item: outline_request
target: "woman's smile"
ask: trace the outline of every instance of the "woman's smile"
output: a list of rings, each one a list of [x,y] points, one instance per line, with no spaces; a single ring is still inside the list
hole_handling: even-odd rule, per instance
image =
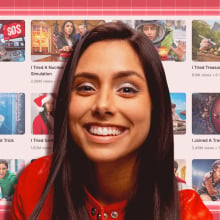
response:
[[[143,69],[138,56],[127,41],[119,40],[113,41],[104,41],[93,44],[86,49],[79,60],[75,73],[74,78],[69,108],[69,130],[74,140],[88,158],[94,162],[103,162],[119,160],[125,157],[133,155],[146,139],[150,128],[151,116],[151,101]]]
[[[119,126],[113,126],[107,125],[109,126],[104,125],[100,126],[100,125],[93,124],[89,124],[85,126],[86,130],[91,134],[97,136],[116,136],[120,135],[127,130],[125,127]]]
[[[85,129],[85,135],[88,140],[97,144],[109,144],[114,142],[118,140],[128,133],[128,128],[122,126],[114,125],[103,125],[95,123],[91,123],[93,124],[88,124],[84,127]]]
[[[116,129],[111,129],[103,128],[99,127],[99,128],[93,130],[93,132],[89,131],[86,130],[86,135],[89,140],[89,141],[93,142],[97,144],[110,144],[117,141],[118,140],[124,136],[127,132],[127,130],[124,130],[122,133],[120,130]],[[107,147],[107,145],[102,146],[105,147]]]

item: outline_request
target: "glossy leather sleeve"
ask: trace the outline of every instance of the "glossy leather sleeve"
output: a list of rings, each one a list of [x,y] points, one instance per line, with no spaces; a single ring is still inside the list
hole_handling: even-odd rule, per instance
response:
[[[180,204],[181,216],[181,220],[213,220],[213,217],[211,213],[208,209],[204,204],[197,192],[193,190],[189,189],[187,189],[179,191]]]
[[[35,161],[26,168],[22,173],[19,179],[15,192],[12,204],[12,220],[25,220],[29,217],[39,200],[48,176],[50,166],[51,162],[51,156],[47,156],[39,159]],[[53,190],[51,190],[48,195],[45,201],[39,220],[49,220],[52,212],[53,196]]]

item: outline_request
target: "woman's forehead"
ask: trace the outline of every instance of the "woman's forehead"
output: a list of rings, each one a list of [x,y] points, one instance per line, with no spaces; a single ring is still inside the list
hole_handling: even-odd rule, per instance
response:
[[[106,74],[111,72],[113,73],[129,71],[136,72],[143,72],[142,64],[137,53],[129,43],[125,40],[115,40],[109,41],[102,41],[96,42],[90,45],[82,54],[77,65],[76,70],[76,76],[80,72],[97,72],[101,71],[106,73]]]

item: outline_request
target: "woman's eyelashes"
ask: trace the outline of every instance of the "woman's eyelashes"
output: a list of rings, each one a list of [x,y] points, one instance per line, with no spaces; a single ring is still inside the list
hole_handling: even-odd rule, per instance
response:
[[[74,90],[78,93],[84,95],[88,95],[93,94],[96,90],[96,88],[94,84],[89,82],[85,82],[81,83],[75,86],[73,86],[73,90]]]
[[[121,96],[126,97],[132,97],[136,95],[136,93],[140,92],[139,91],[139,88],[135,85],[133,83],[125,82],[127,83],[123,83],[118,86],[116,90],[116,93]]]
[[[127,98],[135,96],[140,90],[137,86],[132,83],[128,82],[122,82],[124,83],[117,84],[111,89],[110,87],[108,92],[113,92],[119,96]],[[73,85],[73,91],[76,91],[79,95],[83,95],[88,96],[93,94],[97,92],[100,88],[100,86],[98,86],[91,82],[83,82],[75,85]]]

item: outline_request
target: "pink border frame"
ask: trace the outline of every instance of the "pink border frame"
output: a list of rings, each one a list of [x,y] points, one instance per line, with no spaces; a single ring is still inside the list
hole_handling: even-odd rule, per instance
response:
[[[3,1],[0,1],[0,15],[46,15],[44,16],[53,15],[57,16],[62,15],[104,15],[108,16],[109,15],[157,15],[197,15],[202,16],[209,15],[220,15],[220,1],[214,0],[146,0],[110,0],[112,1],[104,0],[36,0],[9,0]]]

